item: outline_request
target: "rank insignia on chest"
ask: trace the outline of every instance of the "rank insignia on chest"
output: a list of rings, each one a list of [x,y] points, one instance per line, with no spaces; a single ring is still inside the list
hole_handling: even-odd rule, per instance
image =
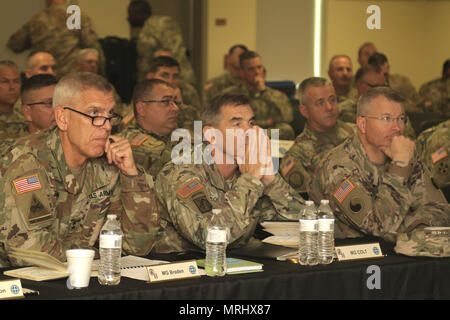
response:
[[[446,157],[448,156],[447,150],[445,148],[441,148],[435,152],[431,155],[432,163],[434,164]]]
[[[39,178],[37,174],[25,177],[14,180],[13,181],[14,186],[18,194],[21,194],[35,190],[38,190],[42,188]]]
[[[177,193],[180,197],[184,199],[186,198],[190,195],[203,188],[203,187],[197,179],[194,179],[194,180],[190,182],[177,191]]]
[[[354,188],[354,186],[348,179],[344,181],[336,191],[334,194],[334,196],[341,204],[343,201],[347,196]]]
[[[131,141],[131,145],[136,147],[142,145],[149,137],[149,136],[142,134],[140,134]]]

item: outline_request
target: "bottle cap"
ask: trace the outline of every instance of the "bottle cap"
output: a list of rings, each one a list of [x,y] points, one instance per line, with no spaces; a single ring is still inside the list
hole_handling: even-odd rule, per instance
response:
[[[212,210],[213,214],[220,214],[222,211],[222,209],[214,209]]]
[[[309,200],[304,203],[308,206],[314,205],[314,202],[310,200]]]
[[[114,214],[108,214],[107,217],[107,219],[112,220],[114,220],[118,217]]]
[[[325,199],[324,199],[320,201],[322,202],[320,203],[325,204],[329,204],[329,200]]]

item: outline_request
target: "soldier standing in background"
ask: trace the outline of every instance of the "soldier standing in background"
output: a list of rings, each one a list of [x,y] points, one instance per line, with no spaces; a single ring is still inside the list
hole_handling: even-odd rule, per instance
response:
[[[7,46],[16,53],[20,53],[28,49],[35,51],[46,51],[51,53],[54,57],[57,63],[57,68],[56,72],[59,78],[71,72],[76,71],[76,57],[79,50],[85,48],[94,48],[98,50],[99,54],[99,59],[100,73],[104,75],[104,57],[103,52],[92,25],[90,18],[84,14],[81,15],[81,22],[80,29],[69,30],[67,26],[67,20],[69,16],[67,13],[67,5],[65,0],[49,0],[49,5],[44,11],[34,16],[14,34],[9,39]]]

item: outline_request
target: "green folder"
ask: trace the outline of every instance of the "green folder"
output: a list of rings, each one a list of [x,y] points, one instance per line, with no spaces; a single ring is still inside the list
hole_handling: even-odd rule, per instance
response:
[[[262,272],[263,270],[263,264],[246,260],[239,259],[235,258],[227,258],[227,274],[236,274],[256,272]],[[197,265],[200,267],[204,268],[205,264],[205,259],[200,259],[202,260],[197,260]]]

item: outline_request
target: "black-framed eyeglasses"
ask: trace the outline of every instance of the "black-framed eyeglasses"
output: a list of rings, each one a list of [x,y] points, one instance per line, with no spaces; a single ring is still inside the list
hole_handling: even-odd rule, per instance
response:
[[[400,120],[400,123],[404,125],[407,123],[407,119],[406,115],[404,115],[397,117],[392,117],[388,115],[378,116],[361,115],[361,117],[363,117],[375,119],[379,120],[386,124],[391,124],[395,121],[398,123]]]
[[[52,106],[53,104],[53,100],[49,100],[47,101],[38,102],[32,103],[24,103],[24,105],[32,106],[37,105],[41,105]]]
[[[63,109],[72,111],[82,115],[91,119],[92,123],[93,126],[100,127],[104,126],[107,120],[109,120],[111,124],[111,126],[115,126],[120,124],[121,120],[121,116],[117,114],[113,114],[113,116],[111,117],[97,116],[91,116],[89,115],[69,107],[64,107]]]
[[[173,102],[177,107],[179,107],[183,104],[180,102],[176,101],[173,99],[165,99],[161,100],[143,100],[140,102],[147,103],[162,103],[165,107],[169,107]]]

